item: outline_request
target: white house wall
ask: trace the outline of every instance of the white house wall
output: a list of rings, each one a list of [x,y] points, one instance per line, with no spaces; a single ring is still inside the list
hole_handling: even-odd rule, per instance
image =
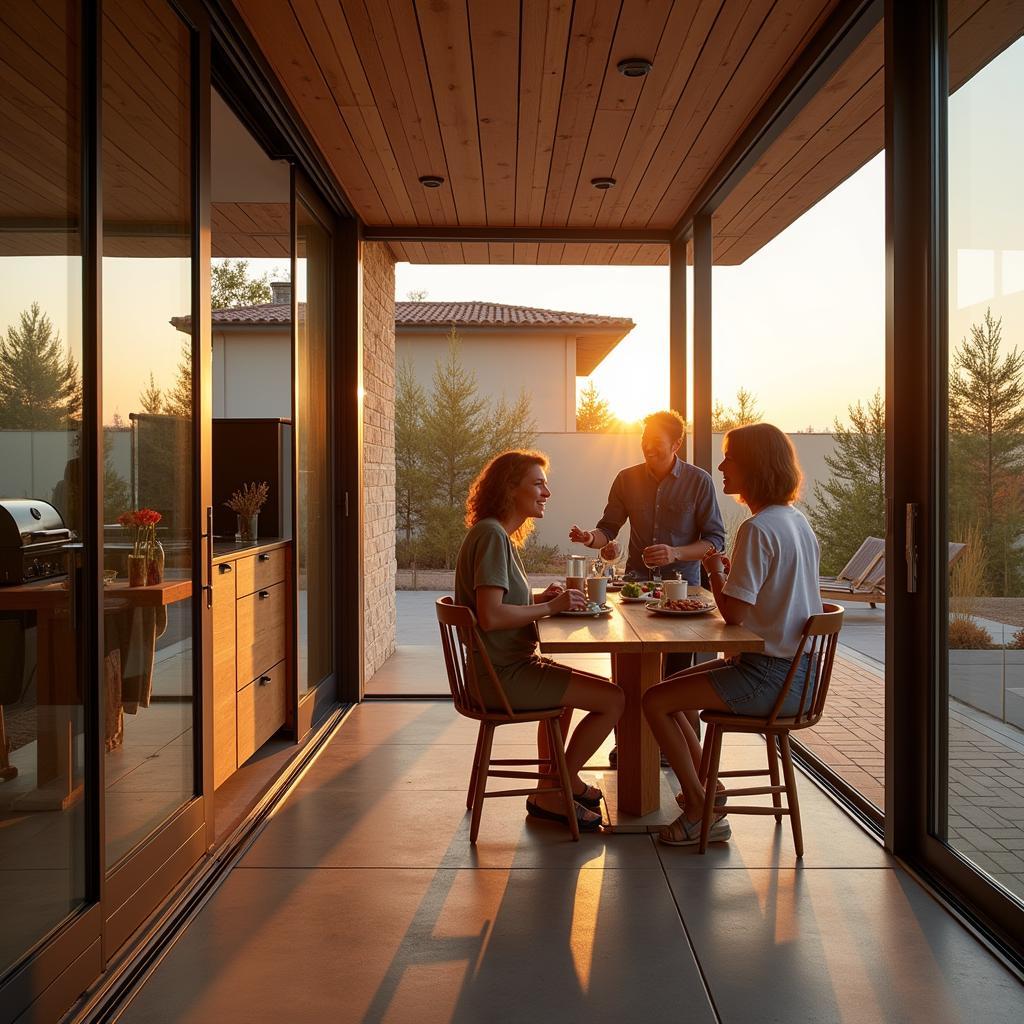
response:
[[[503,395],[508,402],[516,401],[521,388],[525,387],[530,397],[533,416],[539,432],[575,431],[575,336],[504,328],[495,332],[462,329],[460,357],[464,367],[476,375],[480,394],[494,401]],[[436,362],[447,357],[448,339],[446,331],[420,332],[401,327],[396,334],[396,365],[411,357],[416,378],[429,392]]]
[[[213,405],[215,418],[291,418],[291,344],[289,331],[226,331],[213,334]]]

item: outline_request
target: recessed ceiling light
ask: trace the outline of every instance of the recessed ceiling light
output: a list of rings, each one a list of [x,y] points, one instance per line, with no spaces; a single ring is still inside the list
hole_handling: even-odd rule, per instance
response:
[[[601,190],[607,190],[612,188],[617,184],[616,179],[609,177],[599,177],[591,179],[591,185],[595,188]]]
[[[617,69],[624,77],[631,78],[637,78],[646,76],[652,69],[653,65],[652,62],[644,58],[630,58],[620,61],[617,65]]]
[[[435,175],[424,175],[418,179],[420,184],[427,188],[438,188],[443,184],[445,179],[441,176]]]

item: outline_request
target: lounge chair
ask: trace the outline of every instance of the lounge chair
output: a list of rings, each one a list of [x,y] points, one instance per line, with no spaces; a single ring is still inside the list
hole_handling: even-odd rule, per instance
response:
[[[836,577],[819,577],[819,586],[823,600],[839,600],[868,603],[872,609],[885,602],[885,540],[880,538],[868,536]],[[966,549],[966,544],[949,542],[948,564],[950,568]]]

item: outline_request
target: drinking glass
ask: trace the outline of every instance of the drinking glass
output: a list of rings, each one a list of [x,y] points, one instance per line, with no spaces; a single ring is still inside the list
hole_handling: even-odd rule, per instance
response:
[[[650,571],[651,575],[651,582],[657,584],[661,584],[661,566],[648,561],[648,557],[644,554],[643,558],[644,564]]]

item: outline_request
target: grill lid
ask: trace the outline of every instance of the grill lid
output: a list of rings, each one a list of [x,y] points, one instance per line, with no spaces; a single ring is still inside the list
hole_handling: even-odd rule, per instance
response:
[[[32,545],[65,542],[70,540],[71,533],[64,525],[62,517],[55,507],[45,501],[33,499],[0,499],[0,547],[7,548],[25,547]]]

